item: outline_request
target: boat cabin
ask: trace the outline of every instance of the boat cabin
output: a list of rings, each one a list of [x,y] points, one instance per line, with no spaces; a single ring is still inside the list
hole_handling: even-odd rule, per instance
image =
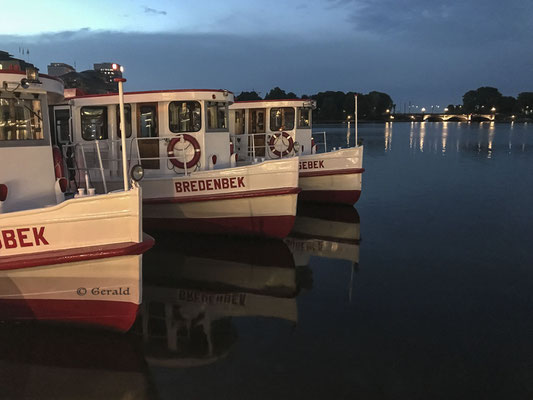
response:
[[[226,90],[162,90],[145,92],[132,92],[124,94],[125,111],[125,126],[127,142],[127,152],[130,165],[140,164],[144,169],[146,178],[164,175],[173,176],[204,170],[226,168],[231,166],[228,121],[228,107],[233,102],[234,94]],[[77,159],[78,171],[81,162],[89,169],[95,168],[108,178],[121,174],[121,160],[120,143],[121,137],[118,94],[86,95],[69,99],[67,104],[54,106],[55,139],[65,147],[74,149]],[[72,130],[68,129],[67,120],[71,121]]]
[[[39,208],[56,204],[63,199],[55,169],[51,141],[48,104],[60,101],[63,95],[63,83],[58,79],[45,75],[39,75],[35,69],[28,69],[28,71],[0,70],[0,213]]]
[[[312,154],[315,150],[312,143],[312,111],[315,107],[315,102],[307,99],[285,99],[276,100],[239,101],[230,106],[230,128],[231,136],[239,160],[283,158],[288,156]]]

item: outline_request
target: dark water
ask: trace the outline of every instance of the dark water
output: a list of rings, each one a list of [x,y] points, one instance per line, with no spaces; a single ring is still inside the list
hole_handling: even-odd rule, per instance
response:
[[[187,236],[160,237],[155,249],[145,255],[144,307],[134,330],[127,335],[47,326],[0,326],[1,351],[0,398],[251,399],[533,399],[533,126],[521,124],[395,123],[391,125],[361,124],[358,131],[365,144],[363,194],[355,208],[302,205],[294,234],[284,241]],[[336,140],[329,140],[330,147],[342,145],[346,139],[344,126],[319,126],[314,129],[338,133]]]

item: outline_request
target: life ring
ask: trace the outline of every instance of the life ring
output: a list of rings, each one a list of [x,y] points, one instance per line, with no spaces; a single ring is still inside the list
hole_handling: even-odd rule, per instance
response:
[[[284,132],[272,134],[268,143],[271,153],[278,157],[286,156],[291,153],[294,147],[294,142],[291,136],[287,132],[283,131]]]
[[[201,151],[199,143],[193,136],[187,134],[183,134],[172,139],[169,143],[167,149],[167,154],[171,163],[176,167],[180,169],[189,169],[194,167],[199,162],[201,155]],[[177,159],[179,158],[186,158],[183,160]],[[189,158],[189,161],[185,161]]]
[[[65,173],[64,168],[63,159],[60,148],[57,146],[52,146],[52,151],[54,167],[55,176],[56,180],[60,179],[65,177]]]

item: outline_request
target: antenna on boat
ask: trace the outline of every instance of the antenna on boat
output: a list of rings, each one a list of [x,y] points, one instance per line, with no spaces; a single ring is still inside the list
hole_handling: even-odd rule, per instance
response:
[[[125,118],[124,95],[123,88],[123,84],[127,80],[124,78],[115,78],[114,81],[118,83],[119,93],[120,117],[121,144],[122,150],[122,161],[123,171],[124,187],[124,191],[127,191],[129,189],[128,180],[128,175],[126,155],[126,141]]]
[[[358,109],[357,94],[358,93],[354,94],[355,99],[354,106],[355,111],[354,112],[354,120],[355,138],[355,146],[359,145],[358,144]]]

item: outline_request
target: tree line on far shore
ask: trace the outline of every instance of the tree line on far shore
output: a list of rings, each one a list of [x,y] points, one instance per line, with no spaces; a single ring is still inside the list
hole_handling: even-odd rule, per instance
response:
[[[533,112],[533,92],[522,92],[515,98],[511,96],[503,96],[496,87],[482,87],[466,92],[463,96],[463,105],[448,105],[448,113],[471,113],[488,114],[493,112],[499,114],[519,114],[528,115]]]
[[[271,100],[294,99],[298,98],[305,99],[311,99],[316,101],[316,108],[313,112],[313,120],[318,123],[325,122],[332,122],[345,121],[349,115],[352,119],[354,115],[355,99],[355,92],[330,91],[322,92],[311,95],[303,95],[299,97],[294,92],[286,92],[278,87],[274,87],[265,95],[264,100]],[[389,94],[373,91],[366,94],[357,93],[358,111],[358,118],[364,120],[379,120],[392,111],[394,104]],[[256,100],[263,100],[256,91],[242,92],[235,98],[237,101]]]
[[[481,87],[475,90],[470,90],[463,95],[463,104],[449,104],[445,112],[449,114],[489,114],[494,113],[499,117],[515,115],[529,118],[533,116],[533,92],[522,92],[515,98],[511,96],[503,96],[496,87]],[[354,109],[354,98],[355,92],[327,91],[311,95],[303,95],[298,98],[316,100],[316,108],[313,112],[313,118],[316,123],[345,121],[350,115],[353,119]],[[363,120],[389,120],[396,107],[389,95],[381,92],[373,91],[366,94],[358,93],[358,119]],[[274,87],[265,95],[264,100],[285,99],[294,99],[298,97],[294,92],[286,92],[278,87]],[[256,91],[247,92],[243,91],[235,99],[239,101],[250,100],[263,100]]]

